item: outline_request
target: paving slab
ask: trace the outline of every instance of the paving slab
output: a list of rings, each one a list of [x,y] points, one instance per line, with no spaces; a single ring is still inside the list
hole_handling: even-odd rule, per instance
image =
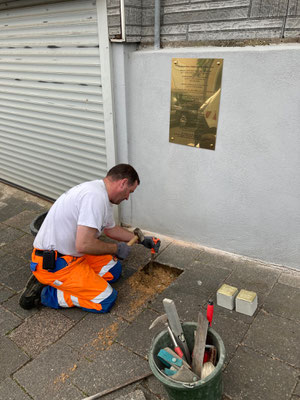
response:
[[[59,310],[58,312],[71,320],[75,322],[78,322],[84,318],[88,313],[88,312],[78,307],[72,307],[70,308],[64,308]]]
[[[174,241],[169,244],[166,248],[160,251],[156,259],[157,262],[168,265],[183,269],[187,268],[199,255],[203,251],[199,247],[190,245],[183,245],[183,243],[178,241]]]
[[[130,325],[119,334],[116,339],[118,343],[119,343],[143,357],[147,358],[148,356],[152,341],[155,336],[165,328],[165,324],[159,324],[155,327],[149,331],[149,327],[154,320],[159,316],[156,312],[148,309],[144,309],[138,316]]]
[[[146,400],[146,398],[144,394],[141,390],[137,390],[135,391],[130,393],[126,395],[116,398],[116,400]]]
[[[169,298],[174,300],[180,318],[184,321],[197,321],[198,312],[201,305],[207,304],[208,300],[213,296],[217,289],[228,276],[232,272],[226,269],[218,268],[212,269],[207,266],[202,266],[198,261],[194,261],[173,283],[152,302],[150,307],[160,313],[164,313],[163,300],[165,298]]]
[[[14,380],[10,378],[6,378],[0,385],[0,398],[4,400],[31,400],[31,396],[30,398],[25,392]]]
[[[102,398],[101,396],[101,400],[117,400],[119,397],[124,396],[125,396],[132,393],[136,390],[141,387],[138,382],[133,384],[129,385],[122,388],[114,391],[109,394],[105,395]],[[147,398],[147,400],[153,400],[151,399]]]
[[[289,271],[285,272],[282,272],[278,280],[278,283],[285,284],[283,285],[291,286],[295,288],[300,289],[300,276],[299,272],[293,271]]]
[[[207,248],[202,250],[195,259],[200,263],[200,265],[209,267],[213,268],[217,267],[218,268],[223,268],[233,270],[243,261],[243,257],[218,250],[216,250]]]
[[[29,267],[28,266],[28,262],[24,261],[23,260],[24,265],[19,269],[2,278],[2,283],[13,291],[18,292],[24,289],[28,280],[32,274]]]
[[[291,319],[296,319],[294,320],[300,321],[300,298],[299,291],[297,288],[277,283],[274,287],[271,292],[268,296],[263,306],[264,310],[271,313]]]
[[[3,224],[19,229],[27,233],[31,234],[30,227],[30,225],[33,220],[36,216],[37,215],[36,211],[25,210],[3,221]]]
[[[0,198],[2,205],[0,209],[0,222],[2,222],[16,215],[25,210],[26,206],[26,202],[25,201],[14,196],[8,196],[4,198],[3,199],[3,194],[1,188],[0,189]]]
[[[297,380],[298,373],[296,369],[280,361],[261,354],[249,348],[242,346],[241,345],[225,370],[223,375],[224,379],[225,394],[234,399],[253,400],[288,400],[291,396]]]
[[[148,362],[127,349],[115,343],[105,351],[101,352],[101,357],[96,358],[93,362],[86,360],[81,360],[79,367],[74,372],[70,378],[72,382],[84,392],[91,395],[107,389],[112,388],[126,382],[127,381],[147,373],[150,369]]]
[[[14,380],[35,400],[81,400],[86,394],[81,391],[71,383],[70,378],[76,369],[78,364],[79,356],[75,350],[57,343],[46,350],[18,371],[13,376]]]
[[[0,336],[0,352],[1,356],[0,371],[0,383],[4,380],[17,370],[24,365],[29,361],[29,357],[20,349],[8,338],[4,336]]]
[[[5,307],[0,306],[0,334],[1,336],[6,334],[10,331],[15,328],[23,322],[20,318],[4,308]]]
[[[26,234],[22,231],[18,229],[8,226],[1,224],[0,231],[0,243],[1,247],[4,246],[13,241],[19,239]]]
[[[59,342],[65,346],[69,346],[76,350],[81,357],[87,358],[90,360],[94,360],[99,357],[102,357],[102,353],[112,346],[118,334],[124,330],[128,325],[128,323],[121,319],[110,313],[106,314],[99,314],[89,313],[70,330],[64,336]]]
[[[244,340],[245,345],[254,348],[254,349],[283,361],[295,367],[300,368],[300,324],[299,322],[270,314],[268,314],[264,311],[260,311],[250,328]]]
[[[23,258],[18,255],[8,254],[4,254],[1,258],[0,264],[1,266],[0,271],[0,275],[1,283],[4,283],[4,279],[11,274],[16,271],[20,271],[21,268],[28,269],[26,270],[30,271],[29,265],[29,261],[24,260],[24,258]]]
[[[28,263],[28,269],[29,267],[29,263],[31,259],[31,256],[33,248],[33,243],[34,237],[30,234],[24,234],[23,236],[18,239],[11,242],[4,246],[3,251],[4,249],[6,253],[14,255],[18,255],[18,257],[24,258]]]
[[[162,383],[153,375],[143,381],[143,386],[145,387],[152,393],[160,399],[163,400],[168,400],[168,397],[165,389]]]
[[[227,284],[236,287],[240,290],[243,289],[256,292],[258,297],[258,304],[261,305],[275,284],[279,277],[281,272],[278,270],[257,262],[249,260],[245,260],[239,264],[225,282]]]
[[[14,296],[15,292],[11,290],[0,284],[0,304],[1,304],[6,301],[13,296]]]
[[[39,313],[34,314],[32,317],[28,318],[20,325],[16,329],[10,333],[9,337],[13,341],[28,354],[32,357],[35,357],[50,345],[55,342],[69,330],[75,323],[55,310],[47,308],[42,308]]]

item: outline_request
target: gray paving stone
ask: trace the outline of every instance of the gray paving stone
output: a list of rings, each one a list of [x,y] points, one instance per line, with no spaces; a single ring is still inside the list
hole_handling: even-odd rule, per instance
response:
[[[5,252],[9,254],[23,258],[28,262],[28,266],[31,259],[31,255],[33,247],[33,243],[34,237],[30,234],[25,234],[19,239],[14,241],[7,244],[4,248]]]
[[[2,278],[2,283],[9,288],[17,292],[24,289],[28,280],[31,275],[31,273],[28,262],[27,264],[25,260],[25,265],[18,270],[17,270]]]
[[[10,338],[20,347],[32,357],[36,357],[36,356],[66,333],[75,323],[55,310],[48,308],[42,308],[39,312],[28,318],[17,328],[10,334]]]
[[[300,271],[297,272],[293,271],[289,271],[285,273],[283,273],[281,274],[278,280],[278,283],[285,284],[283,285],[291,286],[295,288],[300,289]]]
[[[130,393],[126,395],[121,396],[116,398],[116,400],[146,400],[146,398],[144,394],[141,390],[137,390],[135,391]]]
[[[3,221],[3,224],[16,228],[20,229],[26,232],[27,233],[31,234],[30,227],[30,225],[33,220],[36,216],[36,211],[25,210]]]
[[[295,288],[281,284],[276,284],[267,298],[263,306],[263,307],[267,312],[289,318],[290,319],[295,319],[300,321],[300,302],[299,289]]]
[[[1,247],[15,240],[19,239],[23,236],[25,235],[24,232],[18,229],[8,226],[1,224],[0,229],[0,243]]]
[[[253,261],[244,260],[239,263],[236,268],[228,278],[226,281],[227,284],[237,287],[239,290],[243,289],[256,292],[258,296],[258,304],[262,304],[267,294],[269,293],[276,282],[280,274],[280,271],[276,269],[262,265]]]
[[[14,295],[14,292],[11,290],[7,288],[2,285],[0,285],[0,304],[4,302],[8,299]]]
[[[4,336],[0,336],[0,352],[1,356],[0,371],[0,383],[8,377],[18,369],[28,362],[29,358],[25,353],[21,350],[8,338]]]
[[[71,383],[70,379],[78,367],[79,360],[79,356],[77,352],[69,347],[58,343],[52,346],[14,374],[14,378],[34,400],[80,400],[85,397],[84,393]],[[82,371],[82,375],[85,376],[84,371]]]
[[[85,357],[92,361],[97,357],[101,357],[103,352],[107,349],[111,347],[119,332],[120,332],[128,326],[126,322],[112,314],[99,314],[89,313],[68,332],[64,336],[59,342],[65,345],[73,348],[79,353],[81,357]]]
[[[21,319],[4,308],[5,307],[0,306],[0,335],[4,335],[22,323]]]
[[[190,246],[185,246],[180,242],[174,241],[162,251],[160,251],[157,257],[156,261],[160,263],[165,264],[179,268],[184,269],[188,267],[199,255],[202,251],[198,247]]]
[[[71,320],[75,322],[77,322],[81,320],[86,316],[88,312],[81,309],[82,308],[76,307],[71,307],[73,308],[60,309],[57,311],[61,314],[62,314]]]
[[[151,345],[152,339],[160,332],[165,328],[164,324],[159,324],[155,327],[149,331],[149,327],[154,320],[158,317],[158,314],[153,311],[146,309],[140,313],[138,317],[125,329],[118,335],[116,339],[118,343],[119,343],[145,358],[148,357],[149,352]]]
[[[224,377],[225,394],[234,399],[253,400],[289,400],[296,382],[297,370],[277,360],[258,353],[251,349],[244,347],[240,347],[226,369],[223,375]]]
[[[11,400],[31,400],[31,396],[30,398],[25,392],[15,381],[10,378],[6,378],[0,385],[0,399]]]
[[[0,266],[1,264],[0,273],[0,278],[2,283],[4,282],[4,278],[5,278],[11,274],[16,271],[18,271],[22,268],[26,268],[29,272],[30,270],[29,265],[29,261],[27,261],[17,255],[10,254],[6,254],[1,257]]]
[[[197,256],[197,260],[201,266],[205,266],[215,268],[215,267],[219,268],[223,268],[232,270],[236,268],[240,263],[241,261],[241,257],[235,255],[220,251],[207,249],[208,250],[204,250]]]
[[[4,206],[0,208],[0,222],[2,222],[18,214],[26,209],[26,203],[24,200],[20,199],[15,196],[11,196],[7,197],[3,200],[0,201],[5,204],[4,205]]]
[[[150,307],[160,313],[164,313],[163,300],[165,298],[169,298],[174,300],[180,318],[184,321],[193,321],[197,320],[198,311],[201,305],[207,304],[208,300],[212,297],[218,288],[231,272],[227,269],[217,268],[213,269],[210,267],[200,265],[198,261],[194,261],[187,270],[186,270],[163,292],[151,303]]]
[[[145,387],[152,393],[160,399],[163,400],[168,400],[168,397],[165,389],[162,383],[153,375],[146,379],[145,379],[143,383],[141,384]]]
[[[300,349],[299,345],[300,341],[300,323],[296,321],[272,315],[265,312],[261,311],[257,316],[250,328],[244,341],[245,345],[249,346],[270,356],[282,360],[287,363],[298,368],[300,367]]]
[[[70,378],[73,383],[83,391],[89,395],[97,393],[103,390],[111,388],[124,383],[129,380],[144,374],[148,371],[150,371],[147,361],[136,355],[134,353],[116,343],[101,353],[101,357],[98,357],[92,362],[83,359],[79,367],[74,372]]]

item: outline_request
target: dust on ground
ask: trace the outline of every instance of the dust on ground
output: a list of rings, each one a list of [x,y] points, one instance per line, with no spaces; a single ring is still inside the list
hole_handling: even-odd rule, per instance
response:
[[[106,350],[113,344],[114,340],[117,335],[119,326],[119,322],[114,322],[114,323],[107,327],[108,328],[103,328],[99,331],[97,336],[92,342],[92,346],[93,346],[98,350]]]

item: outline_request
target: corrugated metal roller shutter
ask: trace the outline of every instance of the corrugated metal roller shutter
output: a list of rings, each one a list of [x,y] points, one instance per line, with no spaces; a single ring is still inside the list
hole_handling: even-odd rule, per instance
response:
[[[97,16],[95,1],[85,0],[58,3],[0,11],[0,162],[1,178],[54,199],[68,188],[80,182],[105,176],[107,165],[101,80]]]

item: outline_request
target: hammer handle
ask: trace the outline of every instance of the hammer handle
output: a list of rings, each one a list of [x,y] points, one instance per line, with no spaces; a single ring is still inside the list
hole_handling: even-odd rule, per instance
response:
[[[135,235],[129,242],[127,242],[128,247],[129,246],[131,246],[139,240],[138,236]]]

